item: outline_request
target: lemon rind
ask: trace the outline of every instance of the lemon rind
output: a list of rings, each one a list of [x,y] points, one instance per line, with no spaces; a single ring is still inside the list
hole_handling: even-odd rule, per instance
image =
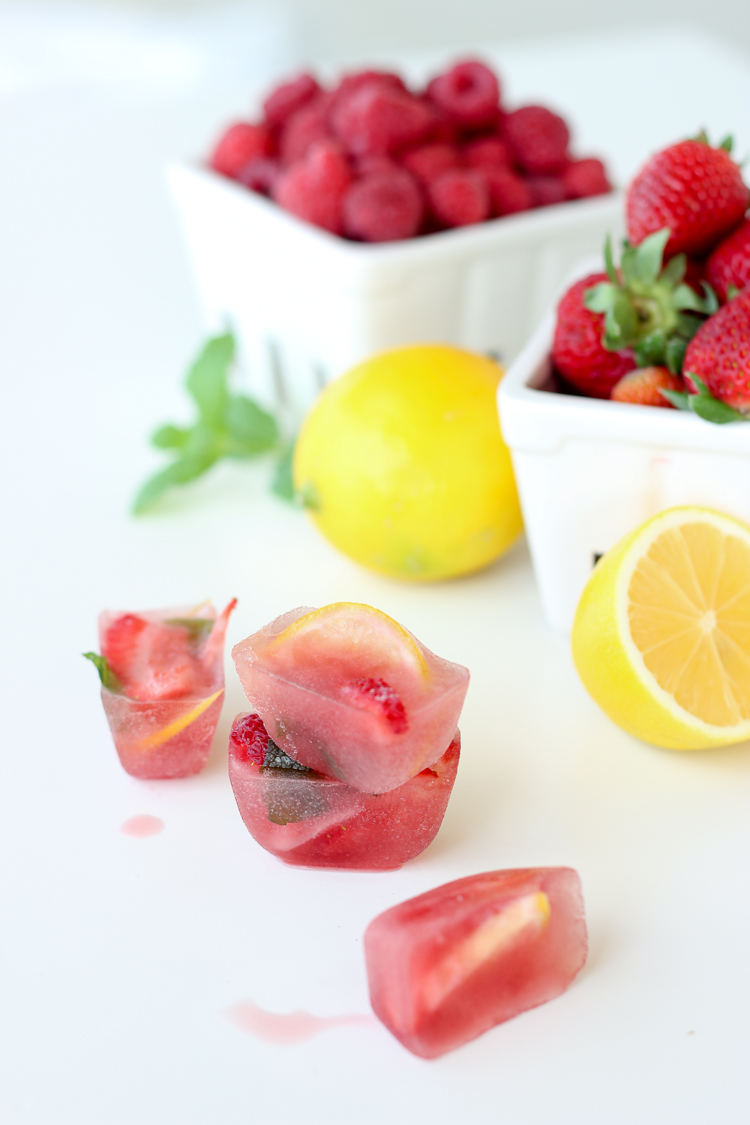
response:
[[[722,513],[698,506],[680,506],[658,514],[636,533],[627,547],[616,577],[614,595],[615,625],[620,642],[633,671],[645,689],[673,720],[688,730],[701,735],[713,744],[739,742],[750,738],[750,719],[731,726],[721,726],[705,722],[680,706],[672,695],[661,687],[645,663],[644,657],[633,641],[629,624],[629,587],[636,567],[658,537],[665,531],[692,522],[703,522],[711,524],[724,535],[733,535],[743,540],[750,549],[750,530],[742,522]]]

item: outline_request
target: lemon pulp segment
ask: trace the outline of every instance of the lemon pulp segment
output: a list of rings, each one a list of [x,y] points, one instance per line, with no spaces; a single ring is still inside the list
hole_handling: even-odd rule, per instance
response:
[[[750,719],[750,544],[704,521],[687,523],[664,530],[635,565],[628,587],[628,620],[631,639],[658,685],[687,713],[712,726],[731,727]]]

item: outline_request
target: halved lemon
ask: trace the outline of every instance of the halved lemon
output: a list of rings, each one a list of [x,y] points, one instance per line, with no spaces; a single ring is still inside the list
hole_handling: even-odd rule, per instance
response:
[[[702,749],[750,739],[750,527],[731,517],[700,507],[678,507],[660,513],[620,541],[599,561],[581,597],[572,631],[573,658],[584,685],[597,703],[620,727],[653,744],[676,749]]]
[[[300,665],[313,666],[344,662],[355,674],[364,669],[368,675],[385,674],[395,666],[425,680],[429,674],[427,663],[415,639],[396,621],[381,611],[362,603],[339,602],[322,607],[299,618],[274,638],[266,651],[266,656],[272,656],[276,667],[292,668]]]

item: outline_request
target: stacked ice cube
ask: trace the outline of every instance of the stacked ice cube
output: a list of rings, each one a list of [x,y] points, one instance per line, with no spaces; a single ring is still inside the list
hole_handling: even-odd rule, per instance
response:
[[[229,745],[229,776],[242,818],[253,837],[267,850],[290,864],[361,869],[392,869],[415,857],[429,845],[440,827],[455,778],[461,748],[457,722],[468,685],[468,670],[435,656],[392,619],[368,606],[337,602],[318,611],[303,606],[282,616],[233,648],[233,656],[244,690],[255,712],[235,718]]]

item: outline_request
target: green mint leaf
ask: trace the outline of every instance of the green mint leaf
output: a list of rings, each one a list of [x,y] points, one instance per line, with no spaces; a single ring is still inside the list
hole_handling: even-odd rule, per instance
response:
[[[726,404],[707,394],[689,395],[690,407],[694,413],[706,421],[717,424],[723,424],[740,421],[748,421],[746,417]]]
[[[171,449],[179,450],[183,449],[189,439],[189,430],[177,427],[168,424],[162,426],[156,430],[151,439],[152,444],[157,448],[170,450]]]
[[[605,313],[611,308],[617,293],[616,286],[607,282],[602,282],[586,290],[583,299],[585,307],[591,311],[601,313]]]
[[[196,403],[203,423],[218,430],[222,430],[229,397],[228,386],[228,375],[235,352],[235,341],[230,333],[209,340],[191,367],[187,377],[186,386]]]
[[[659,277],[660,281],[671,287],[677,286],[684,278],[687,266],[687,258],[684,253],[680,253],[671,258],[664,267]]]
[[[228,455],[236,457],[252,457],[274,448],[278,441],[278,426],[276,420],[251,399],[242,395],[235,395],[230,398],[226,407],[224,418],[225,425],[229,438]]]
[[[665,350],[665,359],[666,365],[671,373],[677,375],[681,374],[683,363],[688,341],[682,337],[675,336],[668,341]]]
[[[197,617],[195,618],[173,618],[165,620],[165,624],[185,629],[189,635],[189,642],[192,647],[196,648],[211,634],[214,624],[214,619]]]
[[[296,442],[294,439],[286,445],[279,457],[276,466],[271,486],[273,493],[287,502],[295,502],[295,492],[293,480],[293,460]]]
[[[611,239],[608,233],[605,240],[604,250],[605,270],[611,282],[615,285],[619,284],[619,280],[614,263],[612,251]]]
[[[648,285],[655,283],[661,272],[664,250],[671,233],[670,228],[664,228],[645,238],[636,249],[634,255],[633,266],[635,277],[642,282]]]
[[[676,391],[663,388],[659,388],[659,393],[673,405],[678,409],[686,411],[691,411],[690,401],[691,396],[685,392]]]
[[[210,468],[218,459],[220,454],[215,446],[207,445],[201,448],[196,441],[196,448],[186,449],[183,455],[163,470],[151,477],[143,486],[137,495],[133,505],[133,514],[140,515],[152,506],[161,497],[164,492],[173,487],[187,484],[195,480]]]
[[[111,692],[116,693],[122,693],[123,687],[122,683],[112,670],[107,661],[103,656],[93,652],[87,652],[82,655],[93,663],[97,669],[102,685]]]

